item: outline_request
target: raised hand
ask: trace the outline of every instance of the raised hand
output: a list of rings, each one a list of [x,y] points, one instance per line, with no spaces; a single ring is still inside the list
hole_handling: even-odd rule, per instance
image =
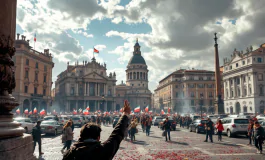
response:
[[[124,113],[128,115],[131,113],[131,109],[129,105],[129,103],[126,99],[124,102],[123,110],[123,114]]]

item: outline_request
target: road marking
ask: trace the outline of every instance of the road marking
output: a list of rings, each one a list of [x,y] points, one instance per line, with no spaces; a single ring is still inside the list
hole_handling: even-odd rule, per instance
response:
[[[214,154],[217,156],[229,156],[234,155],[235,156],[248,155],[259,155],[255,153],[236,153],[234,154]]]

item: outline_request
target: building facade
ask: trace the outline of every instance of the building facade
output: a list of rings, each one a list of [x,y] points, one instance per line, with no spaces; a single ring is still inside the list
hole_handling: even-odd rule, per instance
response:
[[[34,50],[29,44],[29,40],[26,40],[25,36],[21,35],[21,39],[19,34],[17,34],[17,38],[15,42],[16,53],[13,58],[15,65],[15,73],[16,87],[13,93],[13,95],[19,103],[19,107],[22,112],[26,109],[32,110],[36,107],[39,112],[42,108],[49,112],[49,106],[51,105],[52,97],[51,99],[52,76],[52,69],[54,66],[51,53],[49,53],[49,49],[44,49],[44,53]]]
[[[212,71],[202,70],[198,70],[194,69],[190,70],[181,69],[172,73],[160,81],[158,86],[155,90],[154,97],[154,105],[157,111],[163,109],[167,112],[170,107],[171,111],[179,113],[191,113],[198,112],[202,109],[203,112],[207,112],[211,113],[214,112],[214,103],[216,95],[214,85],[215,81],[215,77],[214,79],[215,73]]]
[[[126,98],[130,103],[131,107],[134,108],[138,106],[140,106],[142,111],[147,105],[151,110],[151,98],[152,94],[148,88],[148,67],[142,55],[140,48],[141,48],[137,40],[135,45],[134,46],[134,50],[133,55],[130,60],[127,66],[126,73],[126,83],[122,83],[116,86],[117,105],[117,109],[123,106],[123,103]]]
[[[234,113],[264,113],[264,103],[265,99],[264,92],[265,78],[264,80],[265,68],[265,44],[262,44],[258,49],[254,50],[251,45],[246,51],[246,52],[234,50],[233,54],[231,55],[231,59],[225,58],[224,61],[224,70],[223,74],[224,88],[224,98],[225,112],[233,114]]]
[[[103,64],[98,63],[94,57],[91,62],[83,61],[83,64],[75,63],[75,65],[67,65],[67,69],[58,75],[57,79],[55,83],[55,98],[56,104],[60,105],[60,110],[63,112],[72,112],[73,110],[84,109],[88,106],[90,107],[90,111],[93,112],[99,110],[103,111],[101,112],[116,110],[115,106],[115,94],[116,76],[115,72],[107,75],[107,68],[105,63]]]

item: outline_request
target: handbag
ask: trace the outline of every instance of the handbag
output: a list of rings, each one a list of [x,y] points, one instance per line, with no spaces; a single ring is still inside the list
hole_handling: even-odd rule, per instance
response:
[[[166,131],[163,131],[162,134],[163,137],[167,136],[166,135]]]

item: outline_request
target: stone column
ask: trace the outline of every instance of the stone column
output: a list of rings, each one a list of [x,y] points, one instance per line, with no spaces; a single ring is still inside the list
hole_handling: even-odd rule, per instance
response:
[[[90,96],[90,87],[89,89],[90,85],[89,87],[89,82],[87,82],[87,96]]]
[[[15,74],[12,68],[15,65],[11,58],[14,56],[15,52],[14,44],[16,28],[16,12],[17,0],[1,0],[0,11],[0,61],[0,99],[0,140],[0,159],[10,159],[14,160],[31,159],[33,158],[33,150],[32,136],[28,134],[23,135],[24,129],[20,127],[20,123],[13,121],[13,115],[11,111],[16,108],[19,104],[12,95],[12,90],[16,87],[15,80]]]
[[[240,75],[240,97],[243,97],[244,92],[243,87],[243,82],[244,84],[243,79],[243,75]]]
[[[84,96],[88,95],[87,94],[87,83],[85,82],[84,92]]]
[[[78,81],[76,84],[76,91],[75,95],[78,96]]]
[[[78,112],[79,107],[78,109],[78,100],[76,100],[76,106],[75,107]]]
[[[96,82],[94,86],[95,88],[94,87],[95,95],[96,97],[97,95],[97,84]]]
[[[108,101],[106,100],[104,103],[104,111],[107,111],[107,105]]]
[[[66,104],[65,112],[68,112],[69,114],[70,110],[70,104],[68,103],[70,103],[67,99]]]
[[[247,74],[245,75],[246,79],[246,88],[247,92],[246,97],[250,96],[249,95],[249,77],[248,79],[249,74]]]

